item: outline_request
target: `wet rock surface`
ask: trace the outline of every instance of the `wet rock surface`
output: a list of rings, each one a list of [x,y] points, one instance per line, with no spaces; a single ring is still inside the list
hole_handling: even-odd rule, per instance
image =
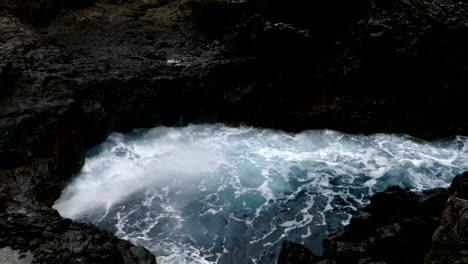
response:
[[[437,229],[432,238],[432,248],[428,255],[426,256],[425,263],[429,264],[448,263],[468,263],[468,254],[467,250],[468,241],[466,233],[467,232],[468,210],[468,201],[452,195],[448,200],[446,208],[443,213],[441,224]]]
[[[34,258],[33,257],[31,253],[29,251],[25,253],[20,254],[18,249],[15,251],[8,247],[4,247],[6,248],[0,248],[0,263],[9,264],[30,264]]]
[[[467,263],[465,248],[466,248],[466,236],[463,225],[467,218],[465,211],[468,201],[458,197],[467,195],[465,187],[468,182],[468,172],[456,177],[451,186],[447,189],[440,188],[426,191],[422,193],[415,193],[396,187],[391,187],[384,192],[378,193],[371,198],[371,203],[340,232],[332,235],[324,242],[324,255],[320,257],[305,253],[304,246],[290,242],[283,245],[281,255],[290,257],[277,260],[279,264],[286,263],[292,259],[306,259],[311,261],[298,261],[290,263],[323,263],[319,261],[327,261],[331,263]]]
[[[118,239],[111,234],[97,229],[96,227],[86,224],[74,223],[69,219],[63,219],[55,210],[44,206],[40,208],[24,205],[8,207],[5,212],[0,213],[0,248],[8,246],[19,249],[21,253],[26,253],[33,256],[32,263],[141,263],[156,264],[155,258],[148,251],[143,248],[135,246],[129,242]]]
[[[43,235],[42,227],[29,231],[37,222],[46,227],[60,217],[41,207],[50,207],[59,195],[65,181],[83,165],[85,151],[102,140],[113,130],[125,132],[137,127],[150,127],[158,125],[181,125],[191,122],[223,122],[234,125],[244,124],[293,130],[327,128],[359,133],[398,132],[429,139],[467,133],[468,122],[464,116],[468,67],[466,34],[468,30],[468,3],[449,0],[427,1],[300,1],[293,3],[281,1],[230,1],[174,0],[82,1],[64,0],[22,1],[0,0],[0,215],[0,221],[5,227],[2,245],[25,251],[33,247],[20,239],[40,238],[51,243],[66,241],[67,231]],[[409,204],[423,204],[428,194],[409,195],[405,191],[393,190],[396,195],[409,203],[391,214],[392,223],[380,218],[367,223],[389,227],[378,233],[392,244],[399,236],[395,230],[410,229],[414,237],[436,227],[438,222],[425,213],[414,213]],[[74,257],[91,254],[89,247],[64,247],[34,248],[34,257],[43,255],[46,262],[53,255],[63,257],[53,261],[66,263]],[[109,256],[118,262],[133,262],[136,255],[146,258],[145,254],[102,233],[112,245]],[[26,206],[35,215],[21,227],[24,216],[13,211]],[[358,246],[368,250],[382,250],[382,245],[363,239]],[[78,233],[99,233],[92,226],[80,225]],[[338,257],[352,255],[353,249],[342,248]],[[17,228],[27,235],[21,236],[13,230]],[[102,261],[94,257],[88,261]]]

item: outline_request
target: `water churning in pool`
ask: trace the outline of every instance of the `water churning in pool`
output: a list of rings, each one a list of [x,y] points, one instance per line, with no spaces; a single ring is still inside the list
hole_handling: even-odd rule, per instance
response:
[[[68,185],[55,205],[62,216],[93,224],[116,233],[120,237],[146,247],[156,255],[158,264],[202,263],[275,263],[282,241],[286,239],[303,243],[317,254],[321,254],[321,240],[330,232],[348,223],[352,215],[369,202],[370,195],[391,185],[398,185],[418,190],[448,185],[456,174],[468,169],[468,137],[457,137],[450,141],[430,142],[420,141],[404,135],[377,134],[369,136],[345,134],[328,130],[307,131],[297,134],[289,134],[279,131],[246,127],[234,128],[218,125],[192,125],[181,128],[160,127],[149,130],[138,130],[126,135],[114,133],[103,143],[88,152],[85,167]]]

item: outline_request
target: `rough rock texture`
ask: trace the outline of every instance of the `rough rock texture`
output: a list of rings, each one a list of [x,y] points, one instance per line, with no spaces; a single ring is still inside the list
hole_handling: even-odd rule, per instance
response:
[[[468,200],[462,199],[455,196],[451,196],[448,201],[447,206],[442,216],[441,224],[433,235],[432,246],[431,250],[426,257],[425,264],[462,263],[468,263]]]
[[[13,250],[9,247],[4,247],[6,248],[0,248],[0,263],[9,264],[31,264],[33,260],[33,258],[32,254],[28,251],[24,253],[20,253],[19,250]]]
[[[352,219],[349,226],[345,227],[343,231],[330,236],[324,243],[324,256],[318,257],[307,251],[304,246],[292,243],[284,243],[278,264],[289,263],[293,259],[307,259],[312,261],[298,262],[291,263],[333,263],[359,264],[382,263],[416,263],[434,264],[451,263],[468,263],[466,248],[468,242],[465,223],[468,219],[468,201],[458,197],[468,196],[468,172],[455,177],[449,189],[438,188],[420,193],[415,193],[396,187],[391,187],[384,192],[378,193],[371,198],[371,202],[360,215]]]
[[[155,258],[148,251],[141,247],[134,246],[129,242],[118,239],[111,234],[102,231],[93,226],[85,224],[74,223],[69,219],[64,219],[54,210],[47,207],[37,208],[26,206],[17,206],[19,207],[9,208],[4,213],[0,213],[0,248],[7,246],[13,246],[22,250],[27,249],[32,253],[35,263],[130,263],[155,264]]]
[[[294,131],[303,129],[328,128],[349,132],[397,132],[430,139],[468,133],[468,121],[464,116],[467,98],[468,58],[466,53],[468,26],[468,5],[465,1],[443,0],[414,1],[410,0],[295,1],[263,0],[230,1],[226,0],[105,0],[93,1],[57,0],[26,1],[0,0],[0,137],[1,221],[22,221],[21,214],[4,213],[9,208],[29,205],[36,215],[31,221],[40,222],[50,216],[39,208],[51,205],[57,199],[65,181],[83,165],[85,150],[101,141],[113,130],[124,132],[134,128],[161,125],[181,125],[191,122],[220,122],[273,127]],[[433,221],[425,215],[406,216],[394,229],[410,227],[422,221],[432,228]],[[26,250],[28,245],[17,242],[10,247]],[[113,247],[122,255],[129,254],[127,248]],[[369,249],[381,246],[366,242]],[[91,227],[82,226],[82,233]],[[425,230],[416,229],[414,235]],[[48,254],[44,250],[35,254]]]

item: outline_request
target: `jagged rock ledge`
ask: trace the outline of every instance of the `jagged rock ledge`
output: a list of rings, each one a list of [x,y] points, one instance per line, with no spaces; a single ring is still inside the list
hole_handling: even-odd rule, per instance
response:
[[[14,206],[8,206],[0,211],[0,248],[8,248],[19,249],[21,253],[27,253],[29,257],[26,262],[17,262],[21,263],[117,263],[156,264],[155,257],[142,247],[132,245],[130,242],[116,238],[111,234],[98,229],[94,226],[80,223],[75,223],[71,220],[62,218],[55,210],[45,206],[39,208],[23,204],[18,204]],[[5,197],[0,197],[0,206],[5,204]],[[23,255],[19,255],[20,261]]]
[[[440,188],[425,191],[421,193],[416,193],[396,187],[391,187],[382,193],[378,193],[373,196],[369,205],[340,232],[329,237],[324,243],[324,256],[315,256],[305,246],[285,240],[277,264],[355,264],[390,263],[401,264],[423,264],[468,263],[468,241],[466,233],[468,229],[468,180],[468,172],[455,177],[452,184],[448,189]]]

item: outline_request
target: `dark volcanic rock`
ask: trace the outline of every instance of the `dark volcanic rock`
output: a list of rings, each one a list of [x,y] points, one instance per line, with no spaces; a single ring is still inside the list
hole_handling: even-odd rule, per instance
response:
[[[443,212],[441,224],[437,229],[433,236],[431,250],[426,257],[425,264],[465,263],[468,263],[468,201],[464,199],[461,199],[455,196],[449,198],[445,211]]]
[[[450,192],[460,198],[467,200],[468,198],[468,171],[464,173],[456,176],[453,180],[453,182],[449,189]]]
[[[1,187],[0,206],[3,222],[10,217],[23,221],[19,214],[7,213],[6,208],[27,207],[36,214],[35,219],[49,219],[47,211],[42,211],[40,206],[50,206],[58,197],[65,181],[83,165],[85,151],[102,140],[113,130],[126,132],[136,127],[150,127],[158,125],[182,125],[192,122],[223,122],[234,125],[243,124],[271,127],[294,131],[305,129],[326,128],[358,133],[392,132],[405,133],[429,139],[468,133],[468,121],[464,116],[467,98],[468,58],[466,53],[468,26],[468,3],[453,0],[399,1],[288,1],[158,0],[101,0],[93,1],[57,0],[24,1],[0,0],[0,171]],[[439,220],[430,218],[442,208],[441,203],[444,193],[410,195],[407,191],[393,189],[399,199],[376,196],[382,203],[403,205],[388,212],[370,208],[373,217],[353,221],[384,229],[367,229],[358,246],[380,251],[385,245],[366,240],[365,234],[389,238],[387,243],[394,245],[399,236],[396,230],[417,227],[408,241],[401,244],[402,250],[417,236]],[[124,259],[129,253],[146,259],[139,250],[115,245],[120,239],[98,247],[103,250],[108,249]],[[19,245],[25,250],[21,235],[10,230],[2,239],[16,241],[12,247]],[[70,256],[43,248],[35,253],[48,258],[54,254],[68,261]],[[58,237],[61,242],[63,233],[42,229],[41,239]],[[77,246],[67,251],[74,256],[88,252],[88,247]],[[354,250],[343,248],[343,257]],[[430,210],[412,210],[426,205]],[[93,227],[81,226],[82,233]],[[428,246],[422,242],[420,250]]]
[[[364,260],[369,261],[389,263],[422,263],[424,255],[430,247],[432,234],[439,224],[439,216],[443,209],[444,203],[440,203],[440,200],[445,201],[449,194],[444,190],[436,190],[432,193],[426,193],[418,194],[403,190],[398,187],[393,187],[384,192],[374,195],[369,206],[365,208],[363,213],[352,219],[350,224],[343,232],[333,236],[324,242],[325,256],[334,260],[338,263],[359,263]]]
[[[36,21],[40,20],[41,21],[47,20],[52,18],[54,14],[58,11],[61,6],[63,1],[59,0],[24,0],[20,1],[16,0],[0,0],[0,9],[6,9],[17,15],[22,18],[27,20]]]
[[[74,223],[69,219],[64,219],[54,210],[46,207],[36,208],[25,205],[8,207],[4,212],[0,213],[0,248],[7,247],[18,249],[22,252],[30,251],[32,253],[35,263],[120,263],[156,264],[155,258],[148,251],[143,248],[134,246],[129,242],[117,239],[112,234],[102,231],[91,225]]]
[[[404,132],[416,136],[430,138],[464,133],[467,124],[461,115],[464,101],[468,95],[463,87],[467,80],[465,42],[454,41],[466,33],[467,3],[456,1],[427,1],[423,3],[401,0],[394,1],[297,1],[293,5],[282,1],[206,1],[214,4],[207,8],[227,16],[209,16],[203,19],[222,27],[221,33],[214,33],[209,30],[200,30],[207,36],[221,41],[227,54],[244,57],[250,56],[255,58],[255,81],[250,81],[251,86],[243,85],[243,109],[251,114],[240,118],[243,122],[292,129],[327,127],[350,132]],[[231,81],[232,89],[239,89],[239,85]],[[238,109],[232,109],[233,114],[241,115]],[[229,23],[221,21],[228,16]],[[207,6],[199,3],[198,8]],[[205,1],[190,1],[198,3]]]
[[[311,251],[303,245],[299,244],[289,241],[285,240],[282,245],[282,249],[279,256],[278,260],[278,264],[302,264],[315,263],[317,258],[313,255]]]

